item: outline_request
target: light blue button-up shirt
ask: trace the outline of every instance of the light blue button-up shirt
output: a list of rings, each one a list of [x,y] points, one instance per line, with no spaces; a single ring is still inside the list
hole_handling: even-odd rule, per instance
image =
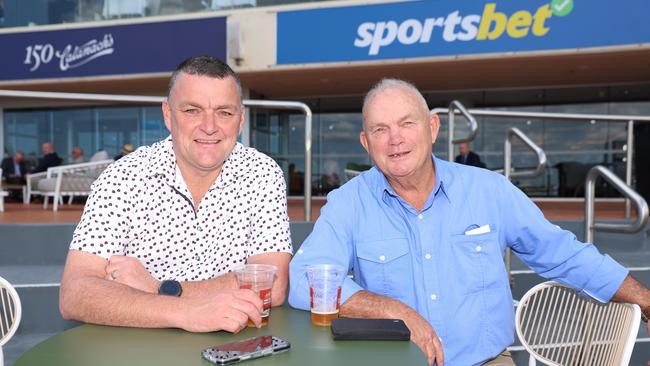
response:
[[[428,320],[442,340],[446,365],[479,365],[501,352],[514,341],[514,308],[503,256],[506,246],[540,275],[570,285],[603,302],[608,301],[619,288],[628,271],[608,256],[600,254],[593,245],[579,242],[574,235],[551,224],[533,202],[502,176],[487,170],[448,162],[433,157],[436,173],[436,183],[423,208],[419,212],[396,194],[382,173],[375,167],[355,178],[330,194],[313,231],[296,254],[290,265],[290,304],[297,308],[309,310],[309,293],[305,270],[306,266],[317,263],[343,264],[353,272],[353,278],[347,278],[342,287],[341,304],[356,292],[364,289],[397,299],[415,309]],[[489,232],[467,236],[466,231],[489,225]]]

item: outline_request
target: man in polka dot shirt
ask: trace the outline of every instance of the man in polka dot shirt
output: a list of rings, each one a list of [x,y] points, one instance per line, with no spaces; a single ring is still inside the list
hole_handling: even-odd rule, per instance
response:
[[[281,305],[285,300],[288,282],[288,265],[292,252],[286,203],[286,188],[282,171],[271,158],[236,142],[245,121],[239,78],[229,66],[211,57],[201,56],[183,61],[171,76],[167,98],[162,106],[166,126],[171,133],[171,137],[150,146],[143,147],[112,164],[94,183],[81,220],[74,233],[61,283],[60,306],[62,317],[91,323],[138,327],[175,327],[197,332],[222,330],[237,332],[245,327],[249,319],[259,326],[261,322],[262,301],[250,290],[240,290],[232,270],[246,263],[272,264],[278,268],[272,291],[272,306]]]

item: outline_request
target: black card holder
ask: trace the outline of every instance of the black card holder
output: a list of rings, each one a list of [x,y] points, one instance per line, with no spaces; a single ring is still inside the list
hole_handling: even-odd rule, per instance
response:
[[[335,340],[401,340],[406,341],[410,340],[410,331],[403,321],[398,319],[372,319],[350,318],[337,318],[332,320],[331,329]]]

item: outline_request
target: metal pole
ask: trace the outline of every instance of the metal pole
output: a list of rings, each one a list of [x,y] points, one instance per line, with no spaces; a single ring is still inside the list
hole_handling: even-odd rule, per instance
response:
[[[590,179],[588,178],[585,183],[585,219],[584,238],[584,242],[589,243],[593,243],[593,230],[594,216],[595,214],[594,209],[595,191],[595,187],[596,177]]]
[[[628,187],[632,187],[632,166],[633,158],[634,136],[634,121],[630,120],[627,125],[627,140],[626,163],[626,176],[625,181]],[[631,217],[631,202],[630,198],[626,197],[625,200],[625,218],[628,219]]]
[[[453,144],[454,136],[455,113],[454,110],[453,105],[449,107],[448,116],[449,125],[448,138],[448,161],[453,162],[454,160],[454,148]]]
[[[510,134],[508,131],[504,144],[504,175],[507,180],[510,180],[511,168],[511,159],[512,161],[511,152],[511,147]]]

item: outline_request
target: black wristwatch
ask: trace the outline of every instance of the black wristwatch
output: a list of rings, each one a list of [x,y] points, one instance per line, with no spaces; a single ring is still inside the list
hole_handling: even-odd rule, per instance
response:
[[[180,297],[182,293],[182,287],[179,281],[173,280],[163,280],[160,285],[158,291],[159,294],[164,295]]]

